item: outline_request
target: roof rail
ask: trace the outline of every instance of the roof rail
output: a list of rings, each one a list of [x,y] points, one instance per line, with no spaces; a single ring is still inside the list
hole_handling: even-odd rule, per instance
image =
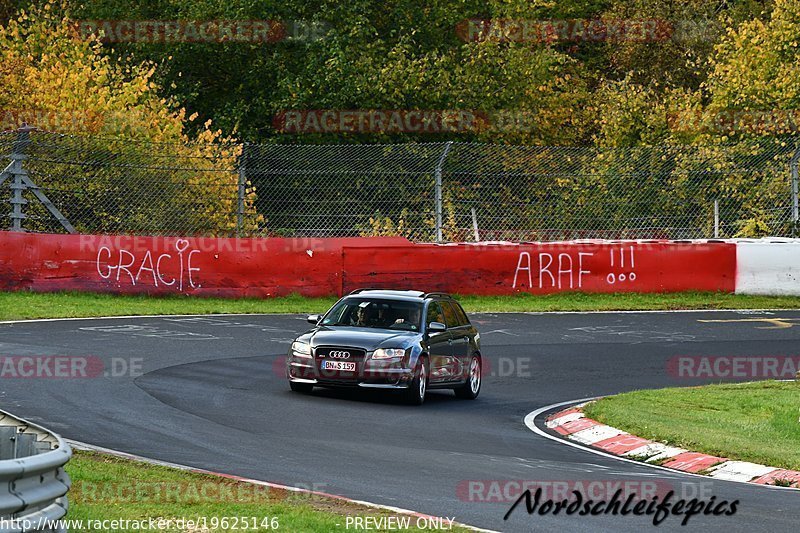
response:
[[[452,298],[450,294],[442,292],[430,292],[422,295],[422,298],[436,297],[451,298]]]
[[[383,291],[390,290],[392,289],[378,288],[361,288],[353,290],[348,295],[352,295],[360,293],[366,291]]]
[[[425,293],[422,291],[418,291],[410,289],[402,289],[380,288],[360,288],[350,292],[348,295],[355,295],[364,292],[372,291],[394,293],[410,293],[407,295],[422,298],[432,295],[446,297],[451,297],[445,293]]]

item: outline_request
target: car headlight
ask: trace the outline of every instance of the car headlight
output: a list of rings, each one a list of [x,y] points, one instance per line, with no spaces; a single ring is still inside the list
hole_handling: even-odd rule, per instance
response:
[[[295,341],[292,345],[292,352],[295,357],[311,358],[311,348],[309,344],[304,343]]]
[[[372,359],[385,359],[400,358],[405,355],[405,350],[397,348],[385,348],[383,349],[376,349],[372,356]]]

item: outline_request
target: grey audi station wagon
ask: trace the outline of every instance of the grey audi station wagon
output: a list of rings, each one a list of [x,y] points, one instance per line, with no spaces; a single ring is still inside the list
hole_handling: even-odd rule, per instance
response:
[[[400,390],[410,404],[423,404],[428,389],[453,389],[459,398],[476,399],[481,389],[482,365],[479,334],[458,302],[445,293],[403,290],[359,289],[342,298],[325,315],[310,315],[307,320],[315,327],[296,338],[289,349],[286,371],[292,391],[308,393],[315,387],[344,387]]]

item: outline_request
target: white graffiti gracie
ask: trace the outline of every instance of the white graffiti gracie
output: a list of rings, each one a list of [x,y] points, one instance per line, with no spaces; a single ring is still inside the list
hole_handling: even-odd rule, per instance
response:
[[[161,253],[154,259],[153,255],[149,249],[140,258],[130,251],[121,247],[116,253],[106,246],[99,247],[96,259],[96,268],[100,277],[104,279],[114,279],[119,283],[124,272],[134,287],[139,283],[151,283],[158,288],[160,284],[168,287],[175,286],[179,292],[184,290],[184,281],[188,282],[187,288],[199,288],[193,277],[193,273],[199,272],[200,268],[192,266],[192,258],[194,254],[200,253],[199,250],[188,250],[190,244],[188,240],[178,239],[175,243],[176,254],[170,253]]]

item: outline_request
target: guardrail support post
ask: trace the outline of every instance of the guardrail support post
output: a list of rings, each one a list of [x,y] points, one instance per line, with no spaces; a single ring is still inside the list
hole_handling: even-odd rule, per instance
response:
[[[436,242],[441,243],[443,239],[442,233],[443,201],[443,197],[442,190],[443,186],[442,181],[442,171],[445,160],[454,141],[448,141],[445,146],[444,150],[437,164],[435,171],[435,218]]]

